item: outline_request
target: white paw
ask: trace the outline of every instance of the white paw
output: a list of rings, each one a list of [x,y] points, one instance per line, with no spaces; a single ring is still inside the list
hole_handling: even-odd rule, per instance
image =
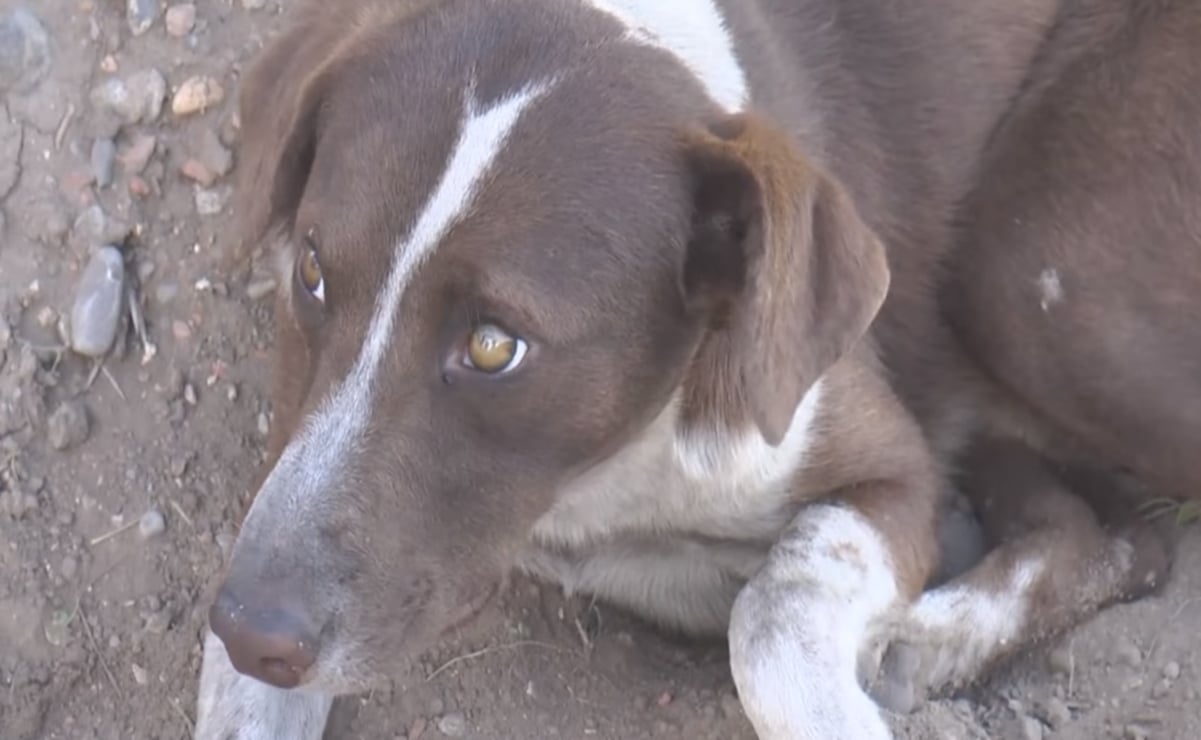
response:
[[[239,673],[234,669],[220,640],[210,632],[206,636],[201,673],[194,740],[321,740],[333,699],[326,695],[294,690],[278,689]]]

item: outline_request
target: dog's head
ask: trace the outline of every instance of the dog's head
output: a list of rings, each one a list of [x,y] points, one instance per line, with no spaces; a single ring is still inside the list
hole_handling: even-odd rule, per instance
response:
[[[781,440],[806,389],[862,336],[883,299],[888,280],[883,252],[837,184],[809,163],[784,132],[759,116],[722,110],[683,65],[655,47],[626,40],[619,23],[582,3],[510,0],[503,3],[432,2],[324,3],[301,13],[291,32],[274,42],[243,80],[243,131],[238,202],[242,242],[280,241],[284,276],[276,308],[275,419],[266,474],[243,524],[211,622],[240,670],[281,686],[308,684],[339,692],[361,688],[484,604],[509,570],[537,520],[572,480],[630,443],[666,408],[677,408],[680,439],[740,437],[754,429],[771,445]]]

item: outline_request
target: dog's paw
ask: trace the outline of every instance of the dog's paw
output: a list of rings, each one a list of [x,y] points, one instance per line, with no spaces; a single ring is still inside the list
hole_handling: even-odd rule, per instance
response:
[[[1127,567],[1124,576],[1120,581],[1115,600],[1119,602],[1132,602],[1157,593],[1166,581],[1172,567],[1172,554],[1164,537],[1147,522],[1136,522],[1126,526],[1115,534],[1112,548],[1118,551],[1118,556],[1114,559]]]

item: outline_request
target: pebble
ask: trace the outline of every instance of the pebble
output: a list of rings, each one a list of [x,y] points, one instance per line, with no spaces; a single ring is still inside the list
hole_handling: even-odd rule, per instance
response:
[[[1070,709],[1065,702],[1056,697],[1050,697],[1043,705],[1042,717],[1052,729],[1058,730],[1069,724],[1072,718],[1072,714]]]
[[[81,401],[71,400],[61,404],[47,419],[47,440],[55,450],[64,451],[82,444],[88,437],[90,430],[90,422],[87,410]]]
[[[256,426],[259,434],[264,437],[268,436],[270,429],[270,421],[266,413],[259,413],[256,420]]]
[[[164,533],[166,525],[165,519],[161,511],[156,508],[151,508],[143,514],[139,521],[138,526],[140,535],[145,539],[150,539]]]
[[[156,120],[161,113],[163,103],[167,95],[167,83],[165,77],[156,69],[150,68],[132,74],[125,78],[111,78],[94,87],[89,98],[94,106],[114,113],[126,123],[147,123]]]
[[[184,37],[192,31],[195,25],[196,17],[196,6],[191,3],[184,3],[170,6],[166,12],[164,20],[167,33],[172,36],[178,38]]]
[[[1169,680],[1176,680],[1181,675],[1181,668],[1178,662],[1172,661],[1166,664],[1163,669],[1163,676]]]
[[[232,192],[227,188],[210,189],[206,188],[198,188],[194,196],[196,211],[200,216],[212,216],[220,214],[224,210]]]
[[[1119,662],[1130,667],[1137,667],[1142,664],[1143,657],[1140,649],[1130,638],[1125,637],[1117,639],[1114,650],[1114,655]]]
[[[159,0],[127,0],[127,19],[130,30],[136,36],[143,34],[149,30],[159,15]]]
[[[468,730],[466,717],[461,713],[457,712],[453,712],[443,716],[437,720],[437,724],[438,730],[443,734],[449,737],[462,737],[466,735]]]
[[[138,664],[136,663],[131,663],[130,666],[135,682],[139,685],[144,686],[148,684],[149,680],[147,670]]]
[[[217,177],[224,177],[232,170],[234,162],[232,152],[222,142],[217,132],[213,128],[206,127],[201,129],[195,144],[195,157],[210,171]]]
[[[1042,740],[1044,733],[1042,724],[1038,719],[1028,716],[1022,716],[1021,723],[1024,740]]]
[[[0,17],[0,96],[11,91],[19,94],[29,92],[43,80],[49,69],[51,61],[49,37],[40,20],[27,8],[19,5]]]
[[[172,112],[178,116],[184,116],[202,112],[224,100],[225,92],[219,81],[209,76],[198,75],[185,80],[176,91],[172,100]]]
[[[116,245],[124,243],[132,230],[130,224],[122,219],[111,217],[98,205],[92,205],[83,210],[75,220],[71,227],[72,235],[76,246],[86,252],[101,245]]]
[[[78,570],[78,561],[74,557],[66,556],[63,560],[60,568],[60,572],[63,578],[70,580],[75,576]]]
[[[108,352],[115,339],[124,304],[125,272],[121,252],[112,246],[105,246],[96,250],[81,274],[71,315],[71,348],[77,353],[92,357],[99,357]]]
[[[187,404],[191,406],[197,405],[198,399],[195,387],[190,383],[185,385],[184,390],[184,399]]]
[[[94,141],[91,151],[90,160],[93,176],[98,187],[103,188],[108,187],[113,182],[113,173],[116,148],[113,140],[106,138],[99,138]]]
[[[125,172],[131,174],[139,174],[144,171],[155,150],[157,141],[154,136],[143,133],[138,133],[131,138],[128,146],[119,154],[117,158]]]
[[[1142,726],[1135,724],[1129,724],[1124,729],[1123,737],[1127,740],[1148,740],[1150,737],[1150,732]]]
[[[249,10],[258,10],[263,8],[266,6],[267,0],[241,0],[242,8]]]
[[[201,161],[195,158],[188,158],[181,164],[180,171],[183,176],[205,187],[211,186],[216,181],[217,175]]]
[[[60,647],[67,643],[70,632],[70,625],[73,620],[73,614],[63,610],[54,611],[43,627],[44,634],[48,642],[53,646]]]

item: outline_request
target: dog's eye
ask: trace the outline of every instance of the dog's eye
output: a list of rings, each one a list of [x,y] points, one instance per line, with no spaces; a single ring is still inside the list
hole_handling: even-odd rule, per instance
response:
[[[306,243],[301,250],[297,264],[297,277],[303,288],[318,300],[324,303],[325,297],[325,292],[323,275],[315,248],[310,244]]]
[[[488,374],[501,374],[510,372],[518,367],[524,358],[528,347],[524,341],[491,324],[485,324],[476,328],[471,335],[464,361],[468,367]]]

